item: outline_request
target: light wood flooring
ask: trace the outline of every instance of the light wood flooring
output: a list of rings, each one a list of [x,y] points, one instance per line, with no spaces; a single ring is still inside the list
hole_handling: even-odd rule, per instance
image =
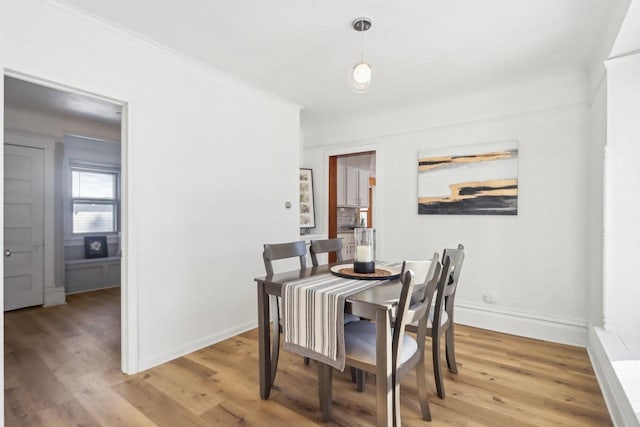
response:
[[[306,367],[300,357],[283,352],[270,400],[261,401],[259,397],[257,358],[257,331],[253,330],[134,376],[120,374],[120,297],[118,288],[68,296],[68,305],[20,310],[5,313],[5,421],[7,426],[252,426],[293,426],[320,425],[315,364]],[[561,426],[612,425],[585,349],[522,338],[468,327],[458,326],[456,336],[459,375],[446,373],[446,400],[437,398],[431,377],[429,394],[433,421],[429,423],[421,421],[416,397],[415,374],[408,374],[401,385],[403,424],[409,426]],[[346,372],[333,375],[333,422],[323,425],[368,426],[375,424],[375,378],[370,378],[364,393],[358,393]]]

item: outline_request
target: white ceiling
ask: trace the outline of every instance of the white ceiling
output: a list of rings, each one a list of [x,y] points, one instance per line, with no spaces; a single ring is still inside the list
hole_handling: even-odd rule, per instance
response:
[[[255,0],[233,1],[209,0],[57,0],[62,3],[157,42],[259,87],[294,101],[305,108],[305,114],[330,117],[423,102],[427,99],[518,81],[539,74],[587,69],[595,58],[613,11],[622,0],[353,0],[328,1],[308,0]],[[348,82],[349,71],[360,57],[360,35],[351,28],[352,19],[366,15],[373,20],[373,28],[365,34],[365,59],[372,65],[374,73],[372,90],[366,95],[351,93]]]
[[[24,110],[68,116],[94,120],[105,124],[118,125],[121,120],[121,106],[109,102],[75,93],[58,90],[5,76],[5,97],[4,101],[6,106]]]

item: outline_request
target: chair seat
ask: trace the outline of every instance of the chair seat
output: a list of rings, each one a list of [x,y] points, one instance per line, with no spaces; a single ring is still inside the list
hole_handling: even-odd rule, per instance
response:
[[[376,364],[376,325],[370,321],[360,321],[345,324],[344,331],[346,357],[375,366]],[[404,363],[412,357],[416,352],[418,348],[416,340],[409,335],[405,334],[403,338],[402,354],[399,356],[400,364]]]
[[[432,329],[433,325],[434,309],[433,305],[430,309],[427,321],[427,327],[428,329]],[[443,312],[442,316],[440,320],[440,324],[442,325],[446,324],[447,320],[448,320],[448,316],[447,312],[443,310]],[[411,326],[416,327],[419,325],[416,323],[412,323]]]
[[[433,305],[430,309],[427,322],[427,328],[430,328],[429,329],[433,327],[433,322],[435,310],[435,308]],[[440,324],[442,325],[446,324],[447,320],[448,320],[448,316],[447,311],[443,310],[441,319],[440,320]]]
[[[344,316],[344,322],[345,326],[346,324],[358,321],[360,321],[360,319],[359,317],[349,313],[345,313]]]

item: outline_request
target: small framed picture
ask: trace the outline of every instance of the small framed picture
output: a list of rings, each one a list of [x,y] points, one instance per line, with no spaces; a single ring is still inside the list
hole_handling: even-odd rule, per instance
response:
[[[300,191],[300,228],[305,229],[315,228],[314,196],[313,191],[313,178],[312,169],[300,168],[300,179],[299,183]]]
[[[85,258],[97,258],[108,257],[107,236],[85,236],[84,238]]]

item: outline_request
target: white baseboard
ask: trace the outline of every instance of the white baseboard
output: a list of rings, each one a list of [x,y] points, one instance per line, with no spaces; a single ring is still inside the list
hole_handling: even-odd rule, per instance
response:
[[[607,406],[610,415],[615,426],[626,427],[636,427],[640,426],[640,421],[632,406],[616,373],[611,358],[619,356],[626,351],[626,349],[615,333],[605,331],[598,327],[594,327],[590,325],[588,329],[588,341],[587,350]]]
[[[222,341],[257,327],[257,319],[244,323],[193,341],[177,347],[168,351],[148,357],[142,357],[139,362],[139,372],[143,371],[198,350]]]
[[[571,345],[585,347],[587,342],[587,321],[510,310],[463,302],[455,302],[455,322],[466,325],[530,338]]]
[[[118,284],[119,285],[112,285],[101,287],[84,290],[74,291],[70,292],[66,292],[66,295],[71,295],[83,293],[98,291],[107,289],[118,288],[122,286]]]
[[[64,287],[55,287],[51,288],[44,288],[44,306],[52,306],[57,305],[66,304],[65,291]]]

